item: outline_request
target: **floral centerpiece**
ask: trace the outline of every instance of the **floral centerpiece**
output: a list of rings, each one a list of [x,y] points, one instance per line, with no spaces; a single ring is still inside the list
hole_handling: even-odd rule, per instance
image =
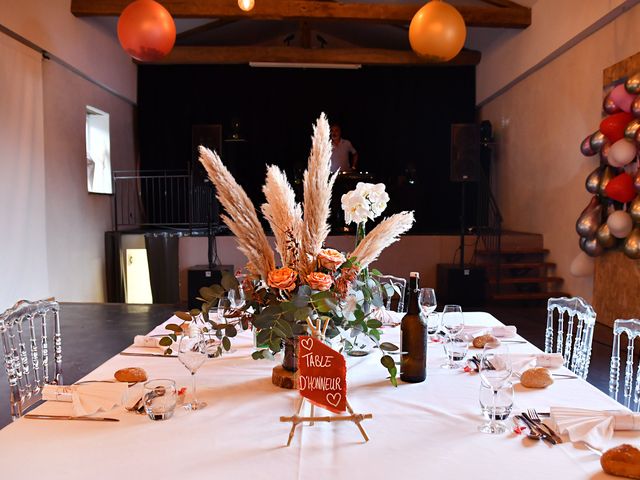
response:
[[[202,312],[209,329],[221,340],[221,350],[228,350],[238,327],[247,328],[250,324],[256,329],[258,349],[252,354],[254,359],[270,358],[285,346],[292,345],[297,335],[311,335],[326,339],[342,336],[342,345],[348,350],[352,343],[349,338],[362,333],[373,339],[382,351],[397,350],[395,345],[379,342],[381,322],[370,315],[369,305],[382,306],[386,292],[375,279],[358,275],[378,258],[382,250],[399,239],[400,235],[410,229],[414,221],[413,212],[401,212],[381,221],[368,235],[364,235],[364,222],[381,214],[390,198],[382,185],[358,184],[357,189],[341,197],[347,220],[356,222],[362,229],[356,248],[347,255],[323,245],[330,231],[328,223],[332,188],[337,175],[330,172],[331,146],[328,121],[323,113],[315,126],[308,166],[303,178],[303,205],[299,204],[284,172],[276,166],[269,166],[263,191],[266,199],[261,210],[273,233],[281,266],[277,267],[275,255],[253,205],[246,194],[215,152],[200,146],[200,159],[216,189],[218,199],[227,212],[221,217],[236,237],[239,250],[249,259],[246,268],[248,275],[240,287],[232,275],[225,275],[222,284],[201,290]],[[226,309],[222,317],[209,319],[208,311],[228,290],[243,287],[246,301],[242,308]],[[392,383],[396,384],[396,367],[390,356],[384,353],[381,362],[389,372]],[[200,310],[179,314],[185,321],[198,317]]]

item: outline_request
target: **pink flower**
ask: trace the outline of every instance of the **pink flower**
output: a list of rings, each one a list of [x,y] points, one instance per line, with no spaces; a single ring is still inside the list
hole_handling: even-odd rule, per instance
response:
[[[333,280],[331,276],[327,274],[320,272],[313,272],[307,276],[307,282],[310,287],[314,290],[323,291],[329,290],[333,284]]]
[[[317,258],[320,266],[329,270],[334,271],[342,264],[347,260],[344,255],[338,251],[334,249],[322,249],[319,253]]]

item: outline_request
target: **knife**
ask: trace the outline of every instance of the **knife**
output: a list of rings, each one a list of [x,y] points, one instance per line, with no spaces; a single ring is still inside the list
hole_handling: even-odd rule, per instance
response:
[[[76,417],[72,416],[52,415],[27,414],[22,417],[29,419],[57,420],[69,420],[92,421],[120,422],[120,420],[116,418],[102,417],[96,417],[82,416]]]
[[[156,357],[171,358],[175,358],[178,356],[171,354],[167,355],[163,354],[141,353],[129,352],[121,352],[118,354],[125,356],[129,356],[150,357]]]
[[[546,441],[552,445],[556,445],[557,441],[551,436],[541,428],[540,429],[539,425],[531,421],[524,413],[522,415],[518,415],[517,418],[521,420],[533,431],[541,436],[542,440]]]
[[[557,434],[547,425],[542,422],[543,421],[538,422],[534,422],[528,414],[522,411],[522,417],[534,424],[542,431],[548,435],[557,443],[562,443],[561,437]]]

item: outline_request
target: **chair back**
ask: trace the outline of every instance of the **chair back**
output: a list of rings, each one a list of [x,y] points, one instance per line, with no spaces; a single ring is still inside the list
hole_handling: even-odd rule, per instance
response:
[[[589,367],[596,316],[594,309],[582,297],[562,297],[558,298],[549,298],[547,308],[547,322],[545,336],[545,353],[561,353],[565,359],[563,365],[582,378],[586,379]],[[554,318],[557,314],[557,335],[554,348]]]
[[[376,277],[382,286],[388,285],[391,286],[392,290],[387,289],[387,299],[385,304],[385,308],[390,311],[393,311],[392,304],[392,300],[396,305],[395,312],[405,312],[405,298],[407,282],[406,279],[389,275],[381,275]]]
[[[62,384],[62,350],[59,314],[59,304],[53,299],[32,302],[20,301],[0,315],[0,339],[9,384],[10,412],[14,420],[21,416],[32,406],[42,399],[42,389],[45,384]]]
[[[636,338],[640,336],[640,320],[634,319],[627,320],[623,319],[618,319],[614,321],[613,332],[613,341],[609,381],[609,393],[611,397],[618,401],[621,359],[620,350],[620,338],[622,333],[627,334],[627,352],[625,366],[623,397],[622,403],[627,407],[637,412],[640,408],[640,369],[635,380],[635,389],[634,386],[634,342]]]

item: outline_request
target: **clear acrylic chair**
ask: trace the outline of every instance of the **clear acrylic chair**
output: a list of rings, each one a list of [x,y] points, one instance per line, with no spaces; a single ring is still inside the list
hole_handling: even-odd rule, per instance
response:
[[[609,395],[617,401],[618,401],[621,360],[620,355],[620,338],[622,333],[626,333],[628,339],[625,366],[623,397],[622,403],[627,407],[637,412],[640,410],[640,367],[636,376],[634,389],[634,342],[637,337],[640,337],[640,320],[634,319],[626,320],[622,319],[618,319],[614,321],[613,332],[613,343],[610,367],[609,386]]]
[[[395,312],[405,312],[405,301],[406,287],[407,283],[406,279],[389,275],[381,275],[376,277],[382,286],[383,285],[388,284],[394,287],[394,294],[387,297],[385,308],[388,310],[392,311],[392,301],[396,304]]]
[[[13,420],[23,415],[28,409],[41,400],[43,385],[48,384],[62,384],[62,346],[59,316],[59,305],[53,298],[31,302],[22,300],[0,315],[0,339],[9,385],[10,412]]]
[[[550,353],[554,352],[563,354],[564,359],[563,365],[582,378],[586,380],[590,362],[594,329],[596,318],[596,314],[593,308],[581,297],[561,297],[559,298],[549,298],[547,306],[547,322],[545,336],[545,352]],[[554,351],[554,318],[557,314],[557,334]]]

